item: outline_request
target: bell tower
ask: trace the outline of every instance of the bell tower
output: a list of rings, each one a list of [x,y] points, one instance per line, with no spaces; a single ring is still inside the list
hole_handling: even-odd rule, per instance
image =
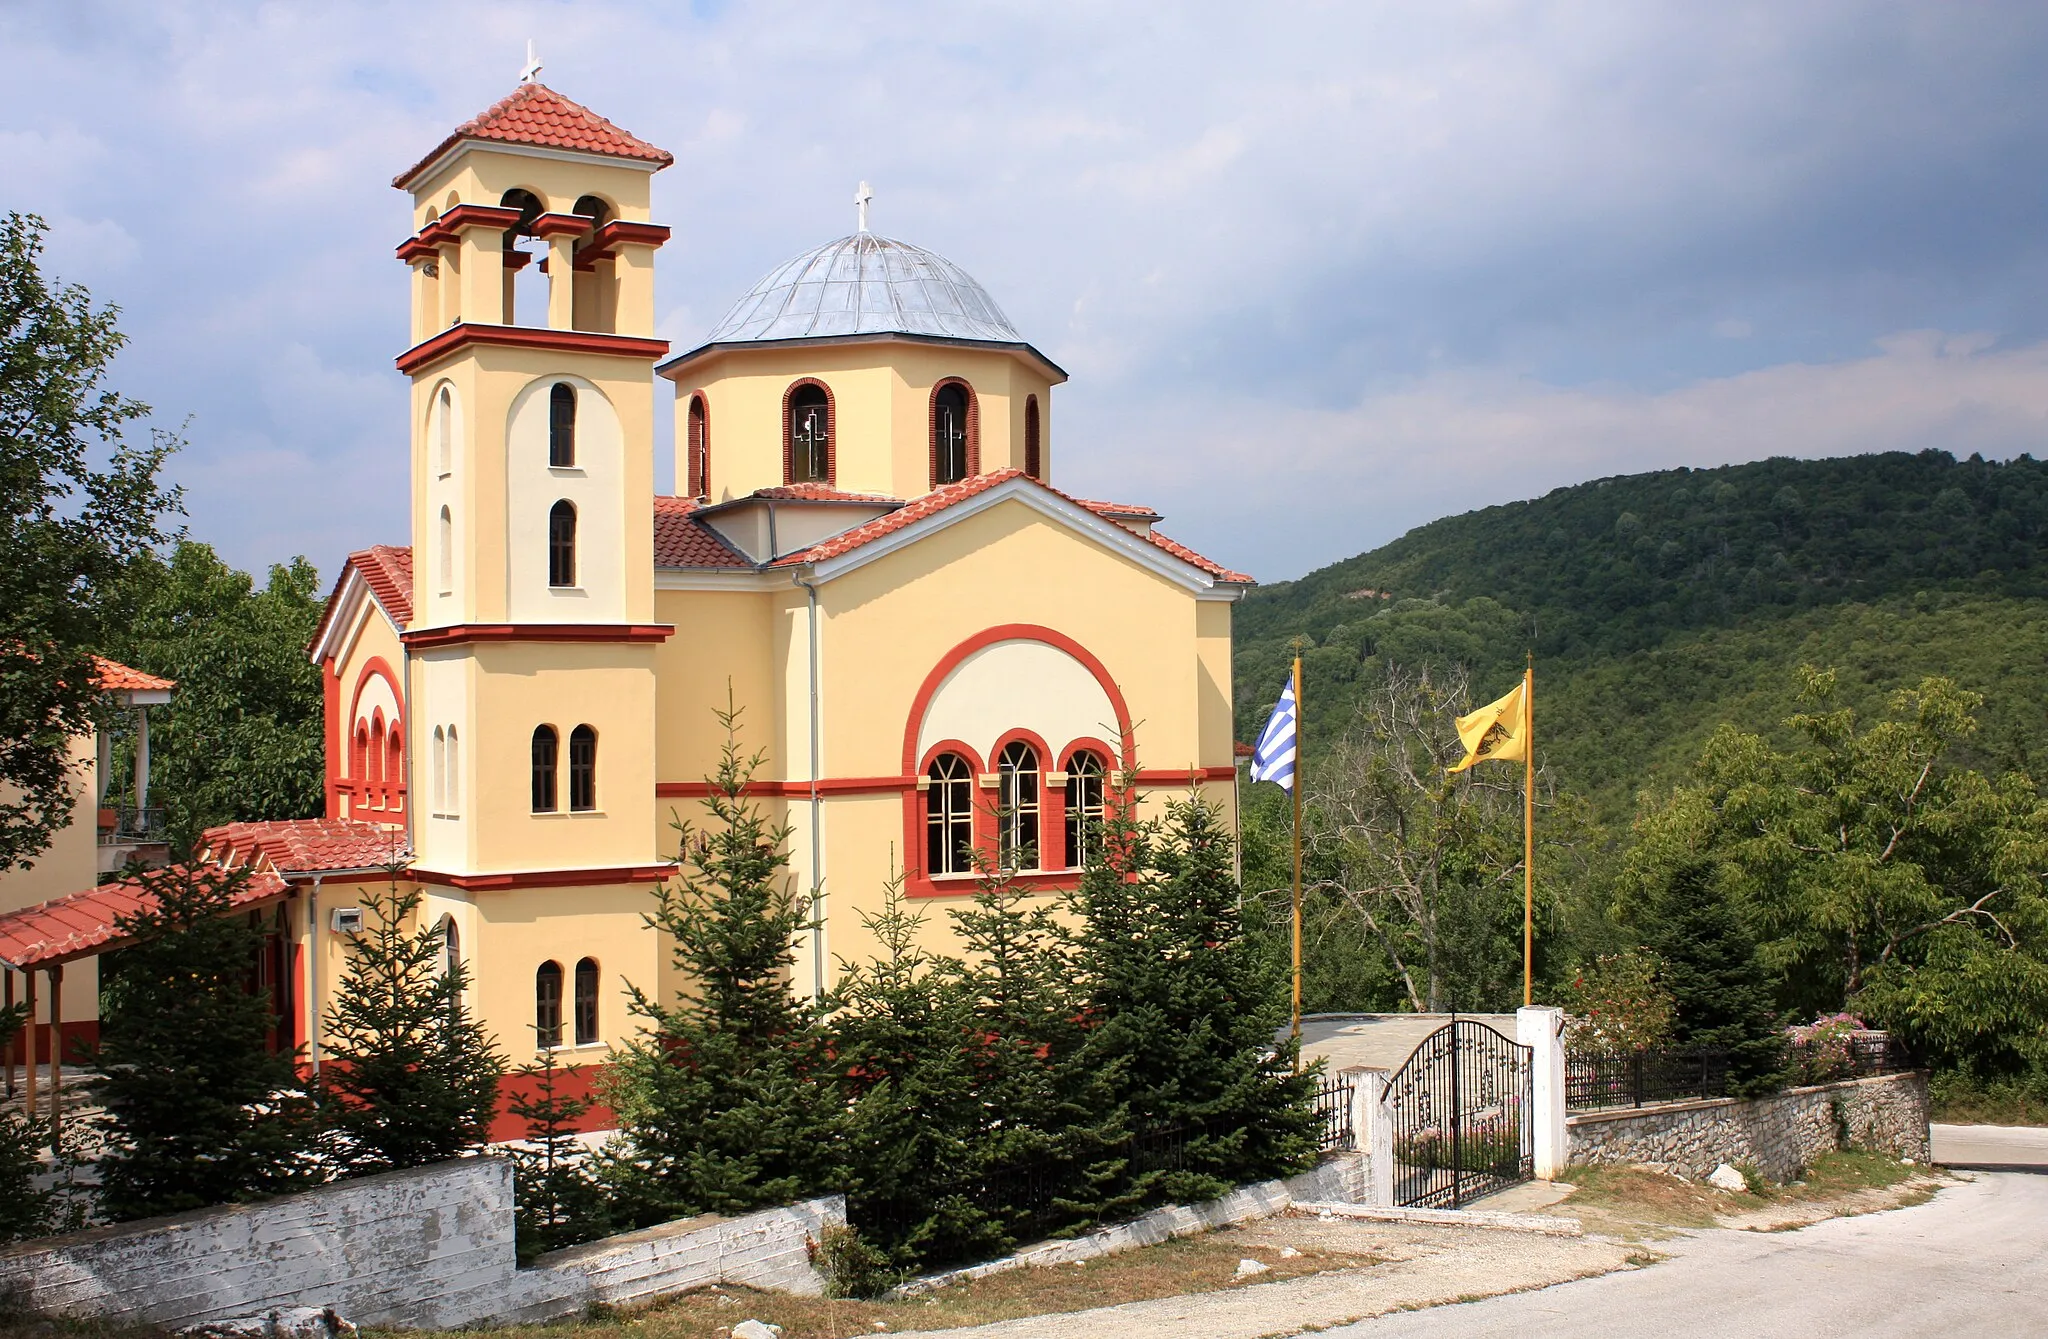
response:
[[[411,485],[415,617],[403,635],[410,663],[416,867],[424,878],[479,888],[523,875],[591,874],[597,882],[654,863],[654,646],[672,631],[653,622],[653,367],[667,346],[653,337],[653,255],[670,231],[649,221],[650,178],[673,157],[541,84],[530,81],[457,130],[393,184],[412,195],[415,231],[396,251],[411,269],[411,345],[396,363],[412,380]]]

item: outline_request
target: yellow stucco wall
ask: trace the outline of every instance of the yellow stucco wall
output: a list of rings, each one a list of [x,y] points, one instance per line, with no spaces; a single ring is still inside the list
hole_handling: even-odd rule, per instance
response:
[[[97,732],[71,739],[68,751],[73,796],[70,821],[54,835],[50,846],[25,869],[10,869],[0,873],[0,912],[14,910],[94,887],[97,882]],[[65,965],[62,989],[62,1016],[67,1023],[97,1018],[97,959],[84,958]],[[37,1019],[49,1021],[47,980],[38,982]],[[17,1000],[25,988],[18,977],[15,983]]]

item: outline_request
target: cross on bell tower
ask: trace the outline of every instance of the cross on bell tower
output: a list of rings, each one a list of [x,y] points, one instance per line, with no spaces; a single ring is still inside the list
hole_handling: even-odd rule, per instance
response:
[[[854,201],[857,205],[858,217],[858,232],[864,234],[869,232],[869,205],[874,197],[870,185],[863,180],[859,185]]]

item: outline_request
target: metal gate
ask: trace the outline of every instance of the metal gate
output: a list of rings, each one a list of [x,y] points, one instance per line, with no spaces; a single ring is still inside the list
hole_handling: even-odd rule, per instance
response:
[[[1481,1022],[1457,1018],[1425,1039],[1389,1080],[1386,1099],[1392,1127],[1394,1204],[1401,1206],[1460,1207],[1465,1201],[1533,1177],[1531,1048],[1519,1044]]]

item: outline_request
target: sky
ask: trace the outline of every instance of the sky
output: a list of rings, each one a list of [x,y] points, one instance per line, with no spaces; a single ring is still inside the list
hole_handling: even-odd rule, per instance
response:
[[[47,269],[120,307],[128,343],[112,379],[188,440],[169,472],[186,490],[189,532],[252,571],[303,553],[329,577],[349,549],[406,540],[405,384],[391,363],[405,344],[407,200],[389,179],[515,85],[531,37],[547,84],[677,156],[654,181],[654,217],[675,230],[657,260],[659,333],[687,350],[756,279],[789,257],[852,230],[856,183],[874,183],[873,229],[939,251],[980,280],[1028,340],[1071,373],[1051,417],[1052,482],[1078,495],[1153,504],[1175,538],[1270,582],[1367,550],[1429,520],[1607,475],[1759,459],[1932,447],[2004,458],[2048,444],[2048,5],[2026,4],[1356,2],[1347,4],[899,3],[203,3],[0,2],[0,206],[48,219]],[[661,395],[658,486],[672,486],[671,404]]]

